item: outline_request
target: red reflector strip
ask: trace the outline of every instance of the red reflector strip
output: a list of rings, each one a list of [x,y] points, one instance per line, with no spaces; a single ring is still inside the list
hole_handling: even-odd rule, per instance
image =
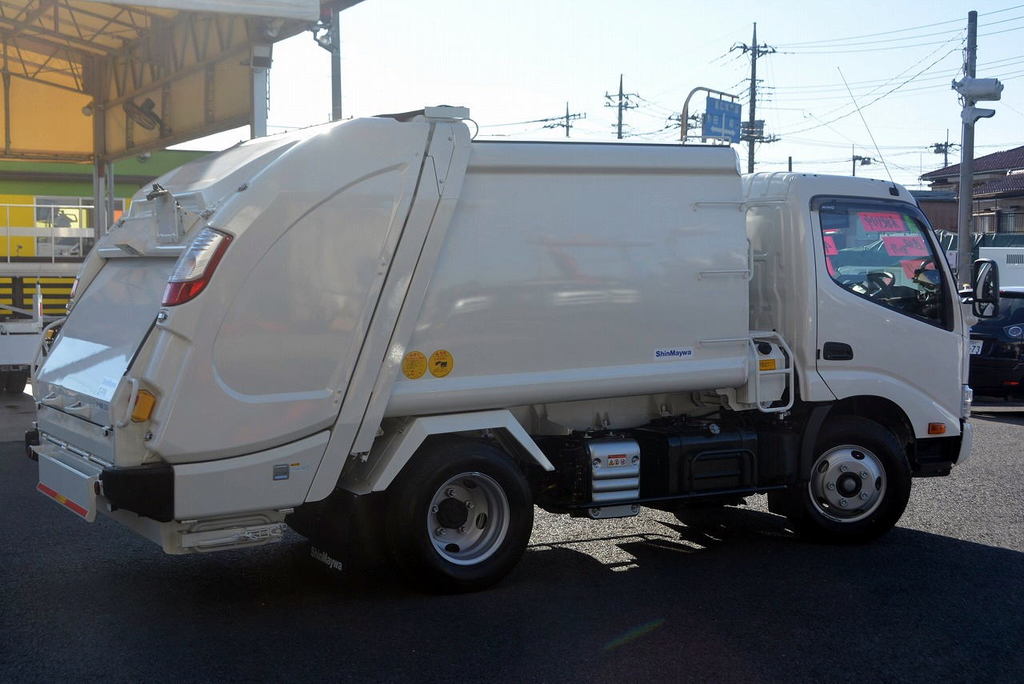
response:
[[[86,518],[89,512],[83,507],[72,501],[40,482],[37,485],[37,490],[53,499],[81,517]]]
[[[1017,381],[1005,381],[1004,380],[1003,385],[1008,386],[1019,386],[1021,382]]]

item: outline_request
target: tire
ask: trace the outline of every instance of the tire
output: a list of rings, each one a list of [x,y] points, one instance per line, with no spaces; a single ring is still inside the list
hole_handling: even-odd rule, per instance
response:
[[[385,518],[385,539],[391,559],[409,581],[420,588],[433,592],[452,593],[478,590],[493,585],[505,576],[519,560],[529,540],[533,524],[533,505],[529,486],[518,466],[501,450],[485,442],[462,439],[435,439],[425,443],[388,489]]]
[[[905,510],[911,490],[911,473],[905,450],[892,433],[877,423],[860,417],[838,417],[824,428],[816,444],[814,461],[806,481],[802,481],[789,495],[783,508],[797,532],[812,539],[834,543],[861,543],[873,540],[893,528]]]
[[[28,371],[8,371],[3,374],[3,386],[6,393],[15,395],[23,393],[27,384],[29,374]]]

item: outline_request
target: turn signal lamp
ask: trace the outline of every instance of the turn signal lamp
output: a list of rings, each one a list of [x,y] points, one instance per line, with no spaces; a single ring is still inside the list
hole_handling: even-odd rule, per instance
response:
[[[134,422],[143,422],[149,419],[155,407],[156,399],[154,395],[147,390],[139,390],[137,398],[131,413],[131,420]]]
[[[175,306],[191,300],[204,290],[232,239],[228,234],[206,227],[197,234],[187,249],[181,256],[169,278],[162,302],[162,306]]]
[[[941,435],[946,433],[946,424],[938,422],[928,423],[928,435]]]

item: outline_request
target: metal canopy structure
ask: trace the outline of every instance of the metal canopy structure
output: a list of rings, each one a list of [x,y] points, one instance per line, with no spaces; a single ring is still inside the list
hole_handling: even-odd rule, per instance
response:
[[[320,15],[320,0],[293,0],[289,2],[263,2],[136,0],[132,3],[73,0],[0,0],[0,46],[2,50],[0,106],[3,115],[1,159],[16,159],[105,162],[251,123],[265,112],[265,88],[260,93],[258,76],[270,66],[272,43],[310,27]]]
[[[338,12],[362,0],[141,0],[97,2],[84,0],[0,0],[0,159],[94,163],[95,230],[99,236],[109,228],[113,205],[112,161],[248,124],[254,137],[266,134],[267,84],[273,43],[319,25],[337,25]]]

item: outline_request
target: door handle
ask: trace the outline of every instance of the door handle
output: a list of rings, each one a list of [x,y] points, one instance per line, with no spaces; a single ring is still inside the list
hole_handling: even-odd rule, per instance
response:
[[[822,358],[825,360],[842,361],[851,360],[855,357],[852,348],[849,344],[837,342],[825,342],[822,351]]]

